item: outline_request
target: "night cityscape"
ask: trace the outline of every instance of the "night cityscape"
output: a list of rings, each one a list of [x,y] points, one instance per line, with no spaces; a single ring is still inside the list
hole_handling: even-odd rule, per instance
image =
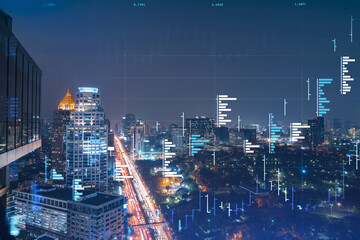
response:
[[[312,0],[182,0],[0,0],[0,240],[173,240],[229,240],[316,239],[325,240],[360,239],[360,113],[358,105],[360,101],[359,59],[360,55],[360,1]]]

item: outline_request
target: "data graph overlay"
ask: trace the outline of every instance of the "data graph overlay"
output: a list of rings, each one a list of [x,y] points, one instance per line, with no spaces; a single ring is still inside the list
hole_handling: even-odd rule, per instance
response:
[[[238,99],[236,98],[231,98],[227,95],[217,95],[216,101],[217,103],[217,127],[226,126],[226,124],[231,122],[231,119],[227,119],[228,115],[229,114],[223,112],[231,112],[231,108],[228,108],[228,101],[235,101]]]
[[[268,138],[269,144],[269,154],[271,154],[274,152],[275,148],[275,144],[278,139],[279,141],[280,135],[280,133],[282,129],[282,127],[278,126],[274,123],[274,115],[271,113],[269,113],[269,140]]]
[[[353,40],[353,23],[354,19],[353,16],[351,16],[350,21],[350,41],[352,44]]]
[[[195,135],[191,135],[190,139],[189,150],[189,155],[192,156],[193,156],[200,151],[202,146],[204,146],[204,144],[209,142],[209,140],[205,139],[200,139],[201,136],[199,135],[193,134]]]
[[[324,105],[330,103],[330,100],[325,97],[325,93],[324,89],[323,89],[325,85],[329,85],[332,83],[333,79],[329,78],[318,78],[317,81],[317,116],[320,117],[324,116],[326,113],[330,111],[330,108],[328,108]]]
[[[126,165],[122,165],[122,164],[119,160],[117,157],[115,164],[115,181],[124,181],[125,178],[132,178],[134,177],[130,175],[126,175],[127,172],[125,171],[125,168],[129,167]]]
[[[73,184],[72,188],[73,194],[73,200],[76,201],[83,195],[82,190],[83,192],[84,188],[81,184],[81,179],[73,179]]]
[[[50,179],[55,180],[64,180],[64,178],[61,174],[57,173],[56,169],[51,169],[50,172]]]
[[[178,172],[174,171],[170,168],[168,168],[168,167],[170,163],[170,159],[171,159],[177,154],[173,152],[171,152],[171,148],[175,147],[175,144],[174,144],[166,139],[164,139],[163,144],[163,160],[162,164],[163,176],[166,177],[182,177],[182,175],[177,173]]]
[[[347,65],[351,62],[355,62],[355,59],[350,59],[350,57],[348,56],[342,56],[341,59],[341,70],[340,74],[341,78],[341,86],[340,91],[342,95],[346,95],[347,93],[351,91],[351,87],[348,82],[350,82],[354,81],[354,78],[351,77],[348,70]]]
[[[248,140],[245,140],[244,143],[243,148],[245,149],[243,150],[245,154],[250,154],[254,153],[254,149],[261,147],[259,146],[261,145],[256,145],[252,144],[253,143],[248,141]]]
[[[304,140],[305,138],[304,132],[303,132],[305,129],[309,129],[310,127],[309,125],[300,123],[290,123],[290,140],[292,143],[297,142],[300,140]]]

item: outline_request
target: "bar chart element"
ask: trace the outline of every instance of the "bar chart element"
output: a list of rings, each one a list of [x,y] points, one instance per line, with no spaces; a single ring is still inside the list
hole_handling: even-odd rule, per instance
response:
[[[330,99],[329,101],[325,96],[324,87],[325,85],[329,85],[332,83],[333,79],[328,78],[328,79],[319,78],[318,80],[317,78],[317,112],[316,112],[318,117],[321,117],[331,110],[329,109],[331,108],[326,108],[325,105],[326,104],[330,103]]]
[[[216,101],[217,103],[217,127],[226,126],[226,124],[231,122],[231,119],[227,119],[228,115],[227,113],[223,113],[226,112],[231,112],[231,108],[228,108],[228,104],[227,101],[235,101],[238,99],[236,98],[231,98],[227,96],[229,95],[217,95]]]
[[[348,82],[354,81],[354,78],[351,77],[348,70],[347,65],[351,62],[355,62],[355,59],[350,59],[350,57],[348,56],[342,56],[341,59],[341,69],[340,73],[341,85],[340,91],[342,95],[346,95],[347,93],[351,91],[351,87]]]
[[[189,155],[192,156],[193,156],[201,150],[200,146],[201,147],[205,145],[204,144],[209,142],[209,140],[205,139],[200,139],[200,137],[202,136],[194,134],[196,135],[191,135],[190,139],[189,150]]]
[[[305,135],[300,135],[304,132],[301,131],[304,129],[309,129],[310,127],[310,126],[306,124],[296,123],[290,123],[290,140],[292,143],[299,142],[297,141],[305,139]]]
[[[177,172],[168,167],[170,163],[170,159],[171,159],[177,154],[173,152],[171,152],[171,148],[175,147],[175,144],[174,144],[166,139],[164,139],[163,144],[163,159],[162,166],[163,172],[163,177],[182,177],[182,175],[177,173]]]
[[[278,141],[280,137],[280,133],[282,129],[282,127],[278,126],[274,123],[274,115],[271,113],[269,113],[269,149],[269,154],[275,153],[274,152],[275,148],[275,144],[277,140]]]
[[[250,154],[254,153],[254,149],[258,148],[261,146],[259,145],[253,145],[251,141],[250,143],[247,139],[246,141],[245,139],[243,147],[244,149],[244,153],[246,154]]]

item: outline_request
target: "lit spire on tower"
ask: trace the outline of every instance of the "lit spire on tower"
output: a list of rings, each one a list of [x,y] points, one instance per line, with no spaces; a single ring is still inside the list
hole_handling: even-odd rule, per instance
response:
[[[65,110],[74,110],[75,102],[70,93],[69,94],[69,89],[68,89],[66,94],[59,104],[58,107],[58,109]]]

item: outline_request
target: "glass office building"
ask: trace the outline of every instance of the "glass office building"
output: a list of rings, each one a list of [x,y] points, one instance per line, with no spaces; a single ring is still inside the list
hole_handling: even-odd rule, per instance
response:
[[[56,173],[59,179],[50,178],[54,180],[58,180],[66,176],[66,147],[65,143],[64,138],[66,134],[66,126],[70,124],[70,115],[73,110],[75,106],[75,102],[72,97],[68,89],[65,96],[62,100],[58,106],[58,110],[54,111],[53,117],[52,136],[51,150],[50,167],[50,173]]]
[[[39,186],[35,186],[19,188],[13,191],[14,199],[14,213],[11,218],[16,222],[13,231],[28,230],[37,230],[58,238],[63,239],[123,239],[124,227],[124,197],[117,195],[88,191],[82,191],[82,195],[75,201],[73,201],[73,191],[69,188],[56,188],[49,185]]]
[[[68,186],[72,186],[74,180],[81,180],[81,184],[86,190],[106,191],[108,186],[107,151],[108,130],[105,121],[105,115],[103,110],[100,105],[100,95],[97,88],[93,88],[79,87],[78,93],[76,93],[75,104],[75,110],[71,112],[70,119],[70,123],[66,129],[66,157],[67,161],[66,172],[66,181]]]
[[[16,160],[41,146],[40,133],[40,105],[41,83],[41,70],[19,42],[12,32],[12,18],[0,10],[0,216],[0,227],[5,221],[4,212],[6,201],[6,196],[8,181],[8,165]]]

